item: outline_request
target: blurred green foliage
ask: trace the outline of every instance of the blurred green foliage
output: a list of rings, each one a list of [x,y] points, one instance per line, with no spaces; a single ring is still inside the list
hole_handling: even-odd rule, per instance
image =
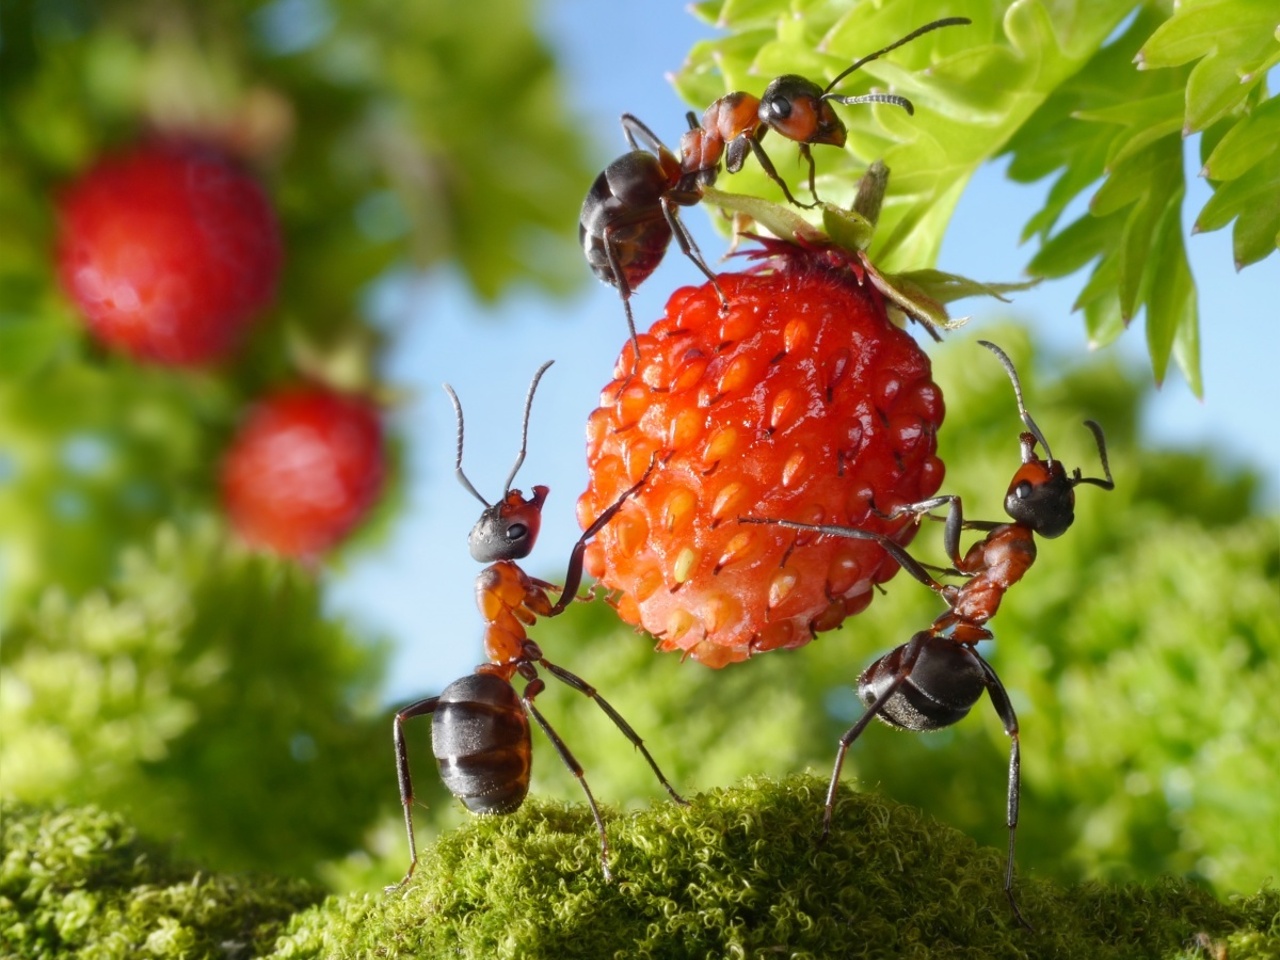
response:
[[[32,803],[91,802],[126,813],[156,839],[176,841],[179,852],[223,869],[266,868],[314,875],[319,861],[342,856],[361,845],[365,829],[395,795],[388,778],[370,775],[371,758],[389,753],[390,736],[377,697],[382,668],[380,651],[323,615],[319,586],[305,571],[225,542],[215,524],[207,521],[190,530],[162,527],[150,549],[125,552],[119,577],[77,601],[51,590],[31,614],[17,618],[0,651],[0,779],[5,793]]]
[[[375,380],[382,336],[362,313],[371,283],[391,269],[454,262],[483,297],[494,297],[520,282],[562,291],[583,278],[573,229],[583,186],[592,176],[548,51],[532,29],[526,0],[485,0],[460,6],[439,0],[411,4],[338,0],[84,2],[19,0],[0,5],[0,370],[0,615],[29,603],[48,585],[81,593],[110,576],[119,544],[144,540],[160,519],[209,502],[217,455],[245,400],[273,382],[302,374],[317,353],[366,382]],[[238,154],[261,176],[282,220],[287,260],[276,306],[231,367],[202,374],[172,374],[103,356],[87,337],[52,278],[56,191],[100,154],[151,134],[210,137]]]
[[[1261,261],[1280,246],[1280,107],[1267,90],[1267,71],[1280,62],[1280,17],[1272,0],[1218,0],[1174,5],[1130,0],[950,0],[945,7],[908,0],[875,3],[844,0],[704,0],[694,10],[725,34],[697,45],[675,83],[687,101],[699,109],[732,89],[759,94],[771,78],[788,72],[824,79],[939,16],[969,16],[973,24],[937,30],[861,68],[838,85],[842,96],[889,88],[913,100],[914,117],[893,106],[841,108],[850,135],[844,152],[819,145],[819,195],[842,206],[850,204],[859,172],[872,160],[884,159],[895,181],[870,252],[890,271],[933,266],[954,207],[976,168],[1000,156],[1010,156],[1009,176],[1023,182],[1054,178],[1045,207],[1031,212],[1023,234],[1040,242],[1028,268],[1035,276],[1062,277],[1094,265],[1077,300],[1092,342],[1103,345],[1117,337],[1142,310],[1154,376],[1162,381],[1171,355],[1196,393],[1201,392],[1197,295],[1187,262],[1181,217],[1188,175],[1183,162],[1183,137],[1202,132],[1201,155],[1214,195],[1195,219],[1198,231],[1232,226],[1237,268]],[[721,182],[724,189],[773,199],[778,192],[754,163]],[[773,138],[766,143],[785,172],[793,169],[794,146]],[[1088,211],[1064,227],[1058,221],[1085,190],[1092,193]]]

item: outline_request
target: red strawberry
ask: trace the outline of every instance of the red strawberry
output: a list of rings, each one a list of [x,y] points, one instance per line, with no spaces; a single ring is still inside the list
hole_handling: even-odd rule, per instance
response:
[[[934,450],[944,407],[927,358],[912,338],[889,322],[882,297],[848,253],[774,243],[761,269],[718,277],[731,309],[721,317],[719,297],[710,285],[679,290],[670,298],[665,318],[639,338],[641,357],[634,376],[628,347],[587,426],[590,485],[577,504],[584,527],[642,475],[655,453],[660,467],[586,550],[586,570],[620,595],[619,614],[660,638],[660,650],[679,650],[716,668],[766,650],[799,646],[863,609],[872,599],[873,585],[893,577],[899,566],[874,542],[833,537],[820,539],[765,525],[739,524],[742,515],[855,525],[909,542],[917,526],[911,518],[886,522],[873,511],[927,498],[938,490],[945,470]]]
[[[221,359],[235,347],[245,329],[272,299],[283,257],[275,213],[258,183],[227,156],[212,147],[186,142],[155,142],[100,162],[65,192],[59,202],[60,225],[57,258],[61,282],[101,341],[140,359],[175,365],[196,365]]]
[[[284,390],[262,400],[251,410],[226,453],[222,471],[223,504],[232,525],[248,542],[281,554],[304,558],[314,557],[334,545],[362,521],[381,492],[385,474],[385,452],[382,428],[376,407],[366,399],[316,386],[301,386]]]

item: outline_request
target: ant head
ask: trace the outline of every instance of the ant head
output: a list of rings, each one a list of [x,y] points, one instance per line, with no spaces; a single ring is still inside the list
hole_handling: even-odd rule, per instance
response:
[[[455,475],[459,481],[485,508],[469,536],[469,549],[474,560],[483,563],[521,559],[531,553],[540,529],[541,509],[549,491],[548,486],[533,486],[533,496],[527,499],[511,486],[525,458],[531,405],[539,380],[554,361],[547,361],[536,372],[530,384],[525,403],[520,451],[506,481],[502,499],[491,505],[473,486],[462,470],[464,423],[460,401],[450,385],[444,387],[454,406],[458,424]]]
[[[1031,434],[1023,433],[1021,439],[1024,455],[1022,467],[1015,473],[1005,498],[1005,510],[1014,521],[1030,528],[1036,533],[1046,538],[1054,538],[1064,533],[1074,521],[1074,495],[1073,486],[1060,462],[1052,460],[1042,460],[1033,454],[1035,439]]]
[[[847,133],[845,126],[835,113],[830,100],[816,83],[798,75],[784,75],[772,81],[761,96],[758,112],[759,121],[785,138],[803,144],[825,144],[839,147],[844,145]]]
[[[535,544],[540,529],[541,511],[549,490],[545,485],[533,486],[532,497],[525,499],[519,489],[509,490],[502,501],[486,508],[470,533],[468,543],[471,556],[479,563],[491,563],[503,560],[517,560],[528,556]]]
[[[1005,510],[1014,521],[1029,528],[1035,533],[1046,538],[1054,538],[1064,534],[1074,521],[1074,487],[1081,483],[1090,483],[1109,490],[1114,487],[1106,453],[1104,436],[1100,426],[1092,420],[1084,421],[1095,437],[1106,479],[1083,477],[1078,467],[1069,477],[1061,463],[1053,458],[1049,445],[1042,432],[1025,408],[1019,378],[1011,360],[999,347],[988,341],[978,342],[993,352],[1004,367],[1012,383],[1020,417],[1027,430],[1020,435],[1022,465],[1013,477],[1005,499]],[[1043,449],[1046,457],[1042,458],[1034,452],[1038,443]]]

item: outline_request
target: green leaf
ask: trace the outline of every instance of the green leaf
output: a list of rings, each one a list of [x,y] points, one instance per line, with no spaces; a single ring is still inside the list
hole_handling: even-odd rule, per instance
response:
[[[1235,179],[1245,174],[1255,165],[1275,153],[1276,145],[1280,143],[1280,97],[1274,97],[1257,106],[1254,110],[1226,131],[1206,159],[1203,174],[1211,180],[1222,181]]]
[[[1235,219],[1233,231],[1233,252],[1237,270],[1261,260],[1280,249],[1280,152],[1272,154],[1240,177],[1223,183],[1203,208],[1196,222],[1195,230],[1208,232],[1218,229]]]
[[[1182,196],[1179,192],[1164,205],[1163,214],[1150,241],[1151,259],[1158,264],[1158,273],[1152,277],[1147,302],[1146,327],[1149,350],[1152,357],[1157,383],[1163,380],[1167,361],[1180,334],[1188,327],[1194,333],[1197,323],[1197,312],[1194,287],[1183,242],[1180,217]],[[1194,392],[1200,394],[1198,368],[1194,376],[1188,372],[1188,380]]]
[[[1205,2],[1181,4],[1172,17],[1154,32],[1137,57],[1143,69],[1167,68],[1198,61],[1187,82],[1185,133],[1201,131],[1238,107],[1269,68],[1280,61],[1280,41],[1276,36],[1280,21],[1273,0],[1209,0]]]

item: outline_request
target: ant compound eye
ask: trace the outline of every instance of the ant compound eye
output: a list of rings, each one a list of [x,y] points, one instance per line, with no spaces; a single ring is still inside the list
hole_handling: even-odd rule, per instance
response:
[[[771,119],[780,120],[784,120],[790,117],[792,110],[792,105],[790,100],[785,97],[779,96],[769,99],[765,104]]]
[[[505,533],[506,539],[510,542],[516,542],[525,538],[528,533],[528,529],[526,525],[522,523],[514,523],[506,528]]]
[[[1029,498],[1033,495],[1034,488],[1031,482],[1024,480],[1017,484],[1011,492],[1017,499],[1024,500]]]

